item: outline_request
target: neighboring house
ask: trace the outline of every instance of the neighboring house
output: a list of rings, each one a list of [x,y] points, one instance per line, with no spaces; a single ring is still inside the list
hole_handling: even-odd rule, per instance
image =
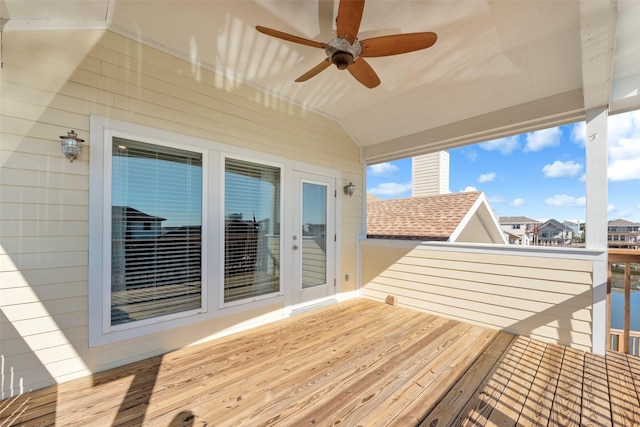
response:
[[[528,233],[524,232],[523,233],[517,232],[513,232],[507,229],[503,225],[501,227],[509,243],[513,245],[520,245],[527,246],[531,244]]]
[[[531,234],[525,229],[513,229],[508,226],[502,225],[501,224],[501,228],[507,237],[509,244],[527,246],[531,245]]]
[[[640,223],[636,223],[621,219],[618,219],[609,221],[607,230],[608,236],[608,245],[612,248],[619,248],[638,249],[640,234]]]
[[[371,238],[478,243],[493,243],[508,244],[490,205],[483,192],[471,192],[453,193],[442,195],[425,196],[397,199],[371,201],[367,202],[367,237]]]
[[[563,225],[571,230],[572,245],[580,244],[581,246],[584,242],[584,230],[580,222],[575,222],[567,220],[562,222]]]
[[[554,219],[548,220],[540,226],[539,245],[550,246],[570,246],[572,243],[574,232],[572,228]]]
[[[500,217],[499,220],[501,228],[508,236],[510,244],[514,244],[527,246],[533,244],[537,241],[537,236],[539,233],[540,222],[536,220],[523,216],[509,216],[507,217]]]
[[[112,226],[113,234],[122,238],[133,239],[156,238],[162,233],[162,222],[167,219],[149,215],[131,207],[117,206],[112,206]]]

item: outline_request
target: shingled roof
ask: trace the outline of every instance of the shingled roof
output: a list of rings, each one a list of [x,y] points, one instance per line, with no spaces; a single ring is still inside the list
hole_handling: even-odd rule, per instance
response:
[[[481,196],[482,192],[471,192],[455,193],[376,201],[368,198],[367,207],[367,237],[372,238],[383,238],[440,241],[448,241],[454,232],[460,225]]]

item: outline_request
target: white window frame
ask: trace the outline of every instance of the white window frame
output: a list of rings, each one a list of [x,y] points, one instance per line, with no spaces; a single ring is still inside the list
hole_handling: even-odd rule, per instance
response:
[[[208,303],[207,292],[209,288],[207,280],[208,256],[207,248],[208,244],[208,208],[207,204],[209,159],[207,150],[196,145],[185,143],[185,138],[173,134],[155,131],[122,122],[99,118],[92,115],[91,120],[90,180],[89,203],[90,212],[89,235],[89,346],[94,346],[148,334],[190,323],[193,319],[207,312]],[[112,137],[118,137],[165,147],[181,149],[202,154],[202,223],[201,244],[203,248],[201,266],[201,304],[199,308],[111,326],[111,203],[112,167]]]
[[[230,157],[240,160],[277,167],[281,170],[280,192],[281,251],[284,232],[282,228],[286,220],[284,209],[284,190],[288,175],[289,164],[280,156],[264,153],[257,155],[255,151],[109,118],[90,115],[89,219],[89,306],[88,310],[89,336],[89,347],[99,346],[168,330],[277,304],[284,304],[286,290],[283,285],[285,278],[281,273],[279,291],[224,304],[224,232],[224,207],[220,200],[224,200],[224,157]],[[118,325],[111,327],[110,275],[111,215],[111,136],[203,153],[202,240],[202,303],[200,309]]]
[[[219,223],[219,230],[220,236],[219,249],[222,256],[223,267],[220,269],[219,278],[220,287],[219,292],[219,308],[233,307],[247,304],[247,302],[261,301],[284,296],[283,284],[282,263],[283,240],[284,232],[283,228],[284,206],[284,189],[283,184],[285,172],[284,171],[284,165],[280,162],[265,160],[257,160],[253,157],[224,153],[220,156],[219,177],[221,185],[220,194],[220,208],[222,212],[222,219]],[[278,290],[267,294],[247,297],[239,300],[226,302],[224,297],[225,289],[224,266],[225,244],[225,223],[224,219],[225,199],[225,184],[226,158],[274,167],[280,169],[280,198],[279,202],[280,218],[280,246],[281,264]]]

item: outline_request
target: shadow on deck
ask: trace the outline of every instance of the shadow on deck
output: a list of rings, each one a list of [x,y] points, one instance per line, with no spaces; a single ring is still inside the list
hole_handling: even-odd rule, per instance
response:
[[[179,350],[80,379],[17,396],[0,402],[0,426],[27,425],[83,425],[214,426],[263,425],[290,426],[318,425],[367,426],[529,425],[533,426],[558,425],[632,426],[640,424],[640,358],[614,353],[602,357],[464,323],[362,299],[340,303],[211,342]]]

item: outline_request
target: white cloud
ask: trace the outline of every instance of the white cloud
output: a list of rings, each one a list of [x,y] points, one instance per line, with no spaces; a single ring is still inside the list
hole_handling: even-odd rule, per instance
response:
[[[466,188],[461,191],[462,192],[469,192],[478,191],[476,187],[471,186],[467,186]]]
[[[583,120],[583,122],[579,122],[573,125],[571,132],[571,140],[578,145],[582,147],[586,147],[586,124]]]
[[[395,197],[408,195],[412,188],[411,183],[406,183],[404,184],[391,182],[389,183],[382,183],[375,187],[368,189],[368,193],[376,195],[387,196],[395,196]]]
[[[552,197],[545,199],[545,204],[551,206],[564,207],[568,207],[585,206],[586,202],[586,197],[578,197],[578,198],[564,194],[557,194]]]
[[[608,204],[607,208],[607,212],[610,213],[614,211],[616,209],[615,205],[612,204]]]
[[[637,110],[632,112],[610,116],[608,123],[608,176],[611,181],[623,181],[636,179],[640,179],[640,111]]]
[[[493,196],[489,198],[488,197],[489,202],[494,204],[507,202],[506,201],[506,199],[502,196]]]
[[[397,166],[391,163],[387,162],[368,166],[368,172],[375,176],[379,176],[388,177],[395,176],[399,170]]]
[[[614,162],[610,162],[608,170],[608,176],[610,180],[615,181],[624,181],[629,180],[640,179],[640,156],[635,159],[618,160]]]
[[[510,204],[510,206],[515,207],[519,207],[524,205],[525,204],[525,200],[521,198],[515,198]]]
[[[640,179],[640,127],[632,138],[623,138],[616,141],[610,141],[608,153],[609,157],[608,176],[611,181],[621,181],[635,179]]]
[[[530,151],[532,152],[539,151],[547,147],[556,146],[560,145],[562,133],[558,127],[546,129],[526,134],[526,142],[525,151]]]
[[[573,161],[562,162],[557,160],[552,164],[548,164],[544,166],[542,170],[545,176],[551,178],[570,177],[574,177],[578,175],[583,169],[583,165],[576,163]]]
[[[483,183],[490,182],[494,180],[495,180],[496,176],[497,176],[496,173],[492,172],[488,173],[485,173],[480,175],[478,179],[478,182]]]
[[[609,141],[616,141],[623,138],[628,137],[631,135],[637,134],[640,127],[640,110],[636,110],[628,113],[612,115],[608,117],[607,134]]]
[[[475,162],[477,159],[478,155],[477,151],[472,149],[467,149],[469,150],[465,150],[464,153],[468,161],[473,162]]]
[[[487,151],[498,151],[502,154],[505,155],[509,154],[518,148],[519,146],[518,136],[513,136],[485,142],[478,144],[481,148]]]

